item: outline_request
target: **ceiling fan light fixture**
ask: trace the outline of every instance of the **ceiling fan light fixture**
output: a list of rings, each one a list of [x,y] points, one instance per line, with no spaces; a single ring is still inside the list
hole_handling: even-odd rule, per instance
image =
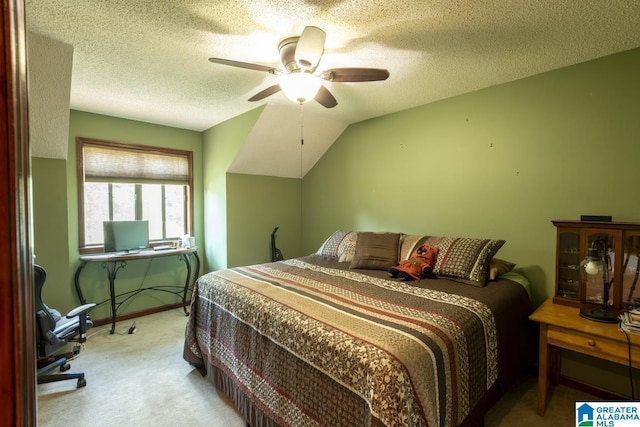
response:
[[[292,101],[302,104],[314,99],[322,84],[320,78],[309,72],[303,71],[298,71],[280,75],[279,80],[280,87],[286,96]]]
[[[317,73],[316,71],[324,53],[326,34],[322,29],[312,26],[306,26],[300,36],[293,36],[282,39],[278,44],[281,62],[283,67],[276,68],[269,66],[227,59],[221,58],[209,58],[209,62],[240,68],[265,72],[279,77],[279,83],[274,84],[260,91],[247,100],[251,102],[260,101],[282,90],[291,101],[303,104],[313,99],[326,108],[334,108],[339,104],[333,95],[323,84],[323,80],[336,83],[345,82],[369,82],[386,80],[389,76],[389,70],[377,68],[345,67],[326,69]]]

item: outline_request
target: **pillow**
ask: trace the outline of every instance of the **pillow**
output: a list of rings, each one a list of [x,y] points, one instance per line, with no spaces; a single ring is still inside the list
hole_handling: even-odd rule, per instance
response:
[[[407,235],[403,234],[400,239],[400,247],[399,260],[408,260],[416,249],[422,245],[427,240],[429,236],[419,235]]]
[[[353,259],[355,253],[355,249],[357,238],[358,233],[354,232],[350,232],[342,241],[338,249],[339,257],[338,262],[351,262]]]
[[[490,261],[498,250],[502,247],[505,242],[504,240],[497,240],[470,238],[433,237],[426,238],[426,244],[439,247],[438,256],[433,271],[435,275],[450,277],[462,282],[481,287],[485,285],[490,265]]]
[[[382,233],[362,232],[357,234],[354,256],[349,268],[356,269],[386,270],[398,264],[398,260],[399,243],[400,233]]]
[[[350,235],[356,233],[348,230],[337,230],[323,243],[316,253],[316,254],[333,258],[338,259],[343,252],[345,247],[346,243],[345,239],[350,238]]]
[[[511,262],[496,258],[491,258],[490,265],[487,279],[491,281],[508,272],[515,268],[516,264]]]

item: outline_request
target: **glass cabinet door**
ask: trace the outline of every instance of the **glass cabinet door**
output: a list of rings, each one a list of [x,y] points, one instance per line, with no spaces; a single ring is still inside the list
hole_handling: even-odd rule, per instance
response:
[[[622,292],[622,297],[623,305],[628,308],[640,307],[640,286],[638,286],[640,271],[639,255],[640,251],[640,232],[625,232],[623,239]]]
[[[556,295],[565,298],[572,299],[578,301],[579,271],[579,265],[581,260],[580,239],[579,231],[571,230],[560,230],[558,234],[558,250],[557,289]]]
[[[607,305],[613,305],[613,299],[615,290],[614,279],[616,260],[616,246],[617,240],[615,234],[607,231],[587,230],[587,235],[586,242],[587,248],[596,248],[598,257],[605,260],[607,268],[606,276],[602,274],[590,275],[585,273],[581,279],[585,281],[581,297],[581,301],[587,303],[600,304],[604,303],[605,294],[608,292],[608,296]],[[606,285],[609,291],[605,290]]]

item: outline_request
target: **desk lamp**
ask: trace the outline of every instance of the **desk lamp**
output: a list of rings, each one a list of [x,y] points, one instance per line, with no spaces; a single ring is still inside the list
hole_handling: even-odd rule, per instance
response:
[[[603,291],[603,308],[584,307],[580,309],[580,316],[587,319],[604,323],[616,323],[618,319],[617,315],[608,310],[609,292],[613,280],[609,278],[610,261],[607,251],[607,241],[604,239],[593,240],[591,247],[588,250],[588,255],[580,264],[580,270],[582,278],[581,283],[584,283],[585,294],[588,283],[599,283],[602,279]]]

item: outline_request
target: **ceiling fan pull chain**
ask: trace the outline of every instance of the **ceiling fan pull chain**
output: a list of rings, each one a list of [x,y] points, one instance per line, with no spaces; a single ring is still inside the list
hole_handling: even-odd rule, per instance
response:
[[[303,107],[303,103],[300,103],[300,114],[301,132],[301,145],[304,145],[304,141],[303,132],[304,124]]]
[[[304,126],[303,103],[300,103],[300,235],[302,235],[304,231],[303,220],[303,193],[302,195],[303,187],[302,183],[303,179],[303,157],[304,135],[303,137]]]
[[[300,177],[302,180],[303,176],[303,154],[304,136],[303,131],[304,133],[304,126],[303,103],[300,103],[300,124],[301,122],[300,131]]]

